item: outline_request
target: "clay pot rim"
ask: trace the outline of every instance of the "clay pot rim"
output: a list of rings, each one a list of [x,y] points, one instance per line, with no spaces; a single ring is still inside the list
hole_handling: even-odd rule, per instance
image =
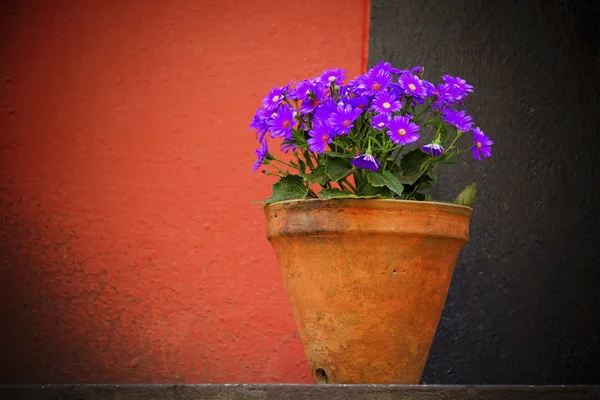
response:
[[[429,205],[440,208],[457,209],[462,209],[466,211],[470,214],[473,210],[472,207],[450,203],[431,201],[402,200],[396,199],[387,199],[365,198],[343,198],[337,199],[333,198],[329,199],[323,198],[312,198],[310,199],[301,199],[280,201],[265,205],[264,208],[269,208],[272,206],[284,206],[288,204],[314,202],[347,202],[351,203],[362,202],[375,202],[382,203],[386,202],[390,203],[401,204],[401,203],[415,205],[420,204],[426,207]]]

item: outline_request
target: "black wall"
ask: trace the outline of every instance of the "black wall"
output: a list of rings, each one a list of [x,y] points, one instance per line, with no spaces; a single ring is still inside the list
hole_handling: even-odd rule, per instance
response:
[[[574,1],[372,0],[369,64],[384,60],[400,68],[423,65],[426,78],[437,83],[444,72],[462,77],[475,86],[476,93],[465,104],[477,123],[495,142],[493,159],[478,163],[466,156],[463,164],[442,169],[434,198],[449,201],[466,185],[477,181],[479,192],[471,224],[471,237],[458,262],[440,325],[422,378],[425,383],[555,384],[600,383],[600,0]]]

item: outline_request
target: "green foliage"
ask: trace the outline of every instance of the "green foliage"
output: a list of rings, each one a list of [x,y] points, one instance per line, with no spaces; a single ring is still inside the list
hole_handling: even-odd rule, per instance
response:
[[[369,171],[367,177],[368,181],[372,186],[377,187],[386,187],[398,195],[402,195],[404,189],[402,184],[398,178],[389,171],[384,171],[381,173]]]
[[[337,157],[333,158],[325,158],[325,172],[332,182],[337,182],[341,179],[346,177],[352,173],[353,169],[348,160],[346,159]]]
[[[469,207],[477,200],[476,194],[477,190],[476,189],[476,184],[474,183],[464,188],[454,201],[454,204],[467,206]]]
[[[282,178],[272,186],[272,195],[263,202],[267,204],[282,201],[300,199],[306,198],[308,194],[308,189],[304,184],[302,177],[295,175],[287,175]]]
[[[324,188],[319,193],[319,195],[323,198],[339,198],[337,199],[346,198],[360,198],[360,196],[358,196],[352,192],[338,189],[334,189]]]

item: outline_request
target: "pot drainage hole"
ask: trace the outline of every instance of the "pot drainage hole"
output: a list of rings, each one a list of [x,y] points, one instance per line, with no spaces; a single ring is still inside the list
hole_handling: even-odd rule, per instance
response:
[[[315,377],[315,382],[318,384],[325,384],[328,382],[328,378],[326,372],[321,368],[316,368],[315,371],[314,375]]]

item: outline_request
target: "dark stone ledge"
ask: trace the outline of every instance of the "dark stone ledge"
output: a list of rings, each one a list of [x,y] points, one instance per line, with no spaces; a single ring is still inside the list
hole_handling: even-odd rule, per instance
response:
[[[268,385],[179,385],[95,385],[81,384],[79,385],[0,385],[0,400],[15,400],[163,400],[180,400],[213,399],[217,400],[308,399],[353,400],[365,399],[374,400],[393,400],[397,399],[414,400],[467,400],[471,399],[484,400],[565,400],[600,399],[600,385],[590,386],[564,386],[480,385],[467,386],[459,385],[299,385],[282,384]]]

